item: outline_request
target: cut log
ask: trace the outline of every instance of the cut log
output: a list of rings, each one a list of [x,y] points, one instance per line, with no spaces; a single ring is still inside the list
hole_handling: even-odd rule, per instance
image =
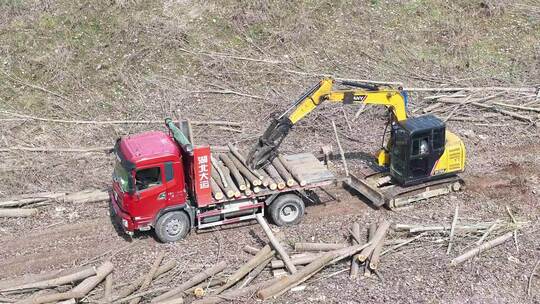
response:
[[[215,182],[214,178],[211,178],[211,182],[210,184],[213,197],[217,200],[220,200],[224,198],[224,195],[216,181]]]
[[[251,185],[249,181],[250,180],[245,179],[246,189],[244,192],[246,196],[249,196],[253,194],[253,191],[251,189],[252,186]]]
[[[234,190],[229,187],[225,187],[221,180],[221,178],[217,172],[215,171],[217,170],[210,170],[211,172],[211,177],[222,190],[226,197],[230,198],[234,197],[235,193]]]
[[[456,205],[455,210],[455,212],[451,227],[448,246],[446,253],[447,255],[450,253],[452,245],[454,235],[455,231],[455,227],[457,223],[458,219],[459,209],[459,205]]]
[[[229,158],[230,158],[234,165],[241,173],[245,178],[249,180],[250,184],[254,186],[258,186],[262,184],[262,181],[256,176],[244,165],[235,157],[231,154],[228,154]]]
[[[260,249],[253,246],[247,245],[243,247],[244,251],[250,254],[255,255],[259,252]]]
[[[84,297],[102,281],[105,277],[111,273],[114,267],[113,264],[108,261],[102,265],[95,270],[96,275],[89,277],[85,279],[75,287],[68,292],[56,293],[34,296],[25,299],[16,303],[20,304],[37,304],[55,302],[72,299],[79,299]]]
[[[77,272],[68,274],[61,276],[41,281],[24,284],[16,286],[10,287],[0,290],[0,291],[4,292],[9,291],[23,290],[32,289],[42,289],[51,288],[67,284],[71,284],[85,279],[96,274],[96,270],[91,267],[89,268],[84,268]]]
[[[507,241],[513,237],[513,232],[509,232],[505,234],[474,248],[455,258],[451,262],[451,266],[456,266],[483,252],[490,249],[494,247],[502,244]]]
[[[168,291],[155,298],[150,302],[156,303],[164,300],[179,296],[182,292],[216,274],[222,271],[226,268],[226,263],[227,262],[223,261],[219,263],[208,269],[203,270],[197,274],[196,274],[190,279],[179,286],[175,287]]]
[[[299,252],[314,251],[329,251],[348,247],[350,245],[346,244],[322,243],[295,243],[294,248],[295,246],[295,251]]]
[[[296,268],[290,259],[290,258],[285,250],[277,238],[275,237],[267,223],[262,214],[256,214],[256,218],[258,222],[269,239],[273,247],[276,251],[285,264],[286,268],[292,273],[294,273],[297,271]]]
[[[139,292],[141,292],[145,290],[149,287],[151,282],[161,263],[165,255],[165,253],[164,252],[160,252],[156,258],[154,262],[149,271],[144,275],[142,283],[140,287],[139,288]],[[141,297],[136,297],[129,302],[129,304],[137,304],[141,301]]]
[[[279,173],[272,164],[268,164],[264,169],[268,174],[274,181],[276,183],[277,189],[279,189],[280,190],[285,188],[286,186],[286,184],[282,177],[281,177]]]
[[[344,167],[345,172],[345,176],[349,176],[349,172],[345,156],[345,154],[340,142],[336,126],[334,120],[332,120],[332,124],[335,135],[336,140],[340,154]]]
[[[0,217],[29,217],[34,215],[38,213],[38,209],[33,208],[29,209],[15,208],[9,208],[5,209],[4,208],[0,209]]]
[[[272,160],[272,164],[273,166],[283,179],[285,182],[287,186],[291,187],[295,185],[296,183],[294,179],[281,162],[279,158],[278,159],[277,157]]]
[[[113,277],[111,272],[110,274],[106,276],[105,280],[105,284],[103,301],[106,303],[112,303],[112,299],[113,281]]]
[[[255,176],[260,180],[262,181],[263,177],[264,176],[259,175],[259,172],[248,167],[247,164],[245,157],[240,152],[235,146],[230,143],[228,143],[228,146],[232,155],[241,162],[242,165],[247,169]]]
[[[293,264],[296,265],[305,265],[310,263],[321,256],[321,254],[310,254],[305,253],[301,254],[291,255],[290,258]],[[276,269],[285,267],[284,262],[281,260],[273,260],[271,263],[271,268]]]
[[[233,162],[226,153],[222,153],[219,157],[230,171],[234,178],[238,186],[239,190],[244,191],[246,190],[246,185],[243,177],[237,167],[235,166]]]
[[[218,289],[216,290],[214,294],[219,294],[235,284],[255,268],[262,263],[275,255],[275,251],[271,249],[270,245],[266,245],[251,259],[228,278],[226,283]]]
[[[13,279],[8,279],[0,281],[0,291],[8,290],[10,288],[52,279],[77,273],[86,270],[94,271],[92,266],[86,266],[84,267],[79,267],[71,269],[60,270],[56,270],[48,272],[37,274],[31,274],[21,277]]]
[[[276,190],[277,188],[277,183],[271,178],[267,172],[261,169],[257,171],[259,172],[259,174],[263,176],[263,185],[271,190]]]
[[[291,166],[283,156],[284,155],[278,155],[278,157],[281,163],[290,173],[296,180],[300,185],[301,186],[305,186],[307,183],[307,181],[302,177],[301,172],[297,172],[293,166]]]
[[[231,302],[242,297],[250,295],[254,293],[258,290],[265,288],[273,284],[279,280],[277,279],[270,279],[272,280],[265,281],[251,286],[238,289],[230,290],[221,294],[221,295],[207,297],[200,300],[197,300],[191,303],[193,304],[215,304],[223,302]]]
[[[360,263],[357,256],[356,255],[351,259],[351,263],[350,278],[357,278],[359,273]],[[360,243],[356,240],[360,239],[360,227],[359,223],[355,222],[352,227],[352,245],[358,244]]]
[[[368,239],[367,237],[368,242],[372,241],[376,231],[377,227],[375,223],[372,223],[368,228]],[[366,263],[363,265],[364,271],[364,276],[366,277],[370,277],[372,274],[372,272],[368,264],[370,263]],[[356,254],[356,258],[360,261],[360,256]]]
[[[257,297],[264,300],[271,297],[275,297],[300,284],[305,281],[326,266],[334,263],[355,254],[363,248],[372,244],[369,242],[363,245],[357,245],[325,253],[320,257],[297,272],[288,276],[281,278],[275,283],[267,287],[262,289],[257,292]]]
[[[357,259],[361,262],[365,262],[372,253],[375,248],[376,244],[383,239],[386,234],[387,231],[391,224],[387,221],[383,221],[378,227],[372,240],[370,240],[371,245],[366,247],[360,254]]]
[[[230,188],[234,191],[234,196],[237,198],[241,196],[241,193],[232,179],[232,178],[230,175],[230,171],[228,168],[224,167],[222,167],[222,171],[224,172],[225,176]]]
[[[381,254],[386,234],[390,225],[388,223],[388,227],[383,231],[382,236],[383,237],[377,238],[376,237],[377,231],[373,237],[374,247],[373,251],[369,260],[369,268],[372,270],[377,270],[380,258],[380,254]]]
[[[222,168],[217,160],[212,156],[211,155],[211,159],[212,169],[216,171],[217,172],[224,187],[229,187],[229,185],[228,181],[225,176],[225,174],[222,169]]]
[[[140,278],[132,282],[129,286],[122,290],[114,300],[115,303],[122,299],[126,298],[127,297],[137,290],[141,285],[143,283],[144,277],[140,277]],[[172,260],[171,260],[166,263],[158,268],[157,272],[154,274],[153,279],[154,279],[167,272],[177,266],[177,262]]]
[[[69,194],[63,197],[57,198],[57,200],[62,201],[68,203],[76,203],[74,204],[83,203],[90,203],[104,201],[109,199],[109,192],[104,190],[100,190],[90,189],[91,190],[86,190]]]
[[[251,282],[268,266],[272,259],[272,257],[264,261],[260,264],[246,276],[244,280],[238,285],[238,289],[243,288],[249,284]]]

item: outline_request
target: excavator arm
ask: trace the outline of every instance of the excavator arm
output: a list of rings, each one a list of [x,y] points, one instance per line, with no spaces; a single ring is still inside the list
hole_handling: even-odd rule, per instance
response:
[[[311,88],[303,94],[282,114],[271,122],[267,129],[259,139],[255,147],[249,152],[247,161],[249,166],[257,169],[263,167],[270,162],[273,158],[277,156],[277,150],[283,140],[294,125],[324,102],[330,102],[348,104],[376,104],[386,106],[393,114],[395,120],[399,121],[407,119],[405,105],[405,101],[400,91],[390,88],[383,88],[373,85],[355,82],[340,82],[341,85],[357,88],[356,89],[332,90],[335,82],[332,78],[324,78],[318,84]]]

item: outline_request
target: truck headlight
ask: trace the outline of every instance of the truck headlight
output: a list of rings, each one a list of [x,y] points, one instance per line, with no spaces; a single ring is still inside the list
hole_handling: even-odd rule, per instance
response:
[[[128,221],[126,219],[122,219],[122,225],[126,228],[128,228]]]

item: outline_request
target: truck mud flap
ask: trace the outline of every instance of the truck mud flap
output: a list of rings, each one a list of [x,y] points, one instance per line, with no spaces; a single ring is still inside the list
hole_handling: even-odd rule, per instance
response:
[[[344,181],[346,185],[358,192],[372,202],[374,206],[381,207],[386,203],[385,196],[375,188],[368,183],[364,180],[357,177],[353,174],[350,174],[349,179]]]

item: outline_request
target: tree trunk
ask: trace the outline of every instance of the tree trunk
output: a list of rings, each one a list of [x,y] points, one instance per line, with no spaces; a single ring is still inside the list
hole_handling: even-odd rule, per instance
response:
[[[277,188],[278,189],[280,190],[285,188],[286,187],[286,183],[285,182],[276,169],[272,164],[270,164],[265,167],[265,170],[274,181],[275,181]]]
[[[223,186],[224,187],[228,188],[229,187],[229,183],[225,177],[225,174],[219,165],[219,163],[213,156],[211,157],[212,169],[214,169],[219,177],[219,181],[220,179]]]
[[[299,252],[314,251],[329,251],[348,247],[349,245],[345,244],[323,243],[295,243],[295,251]]]
[[[259,250],[257,254],[228,278],[226,283],[218,289],[216,290],[214,294],[219,294],[230,287],[237,283],[241,279],[260,264],[270,258],[274,256],[275,252],[269,245],[267,245],[260,250]]]
[[[106,276],[105,281],[105,285],[103,301],[106,303],[112,303],[112,299],[113,281],[113,277],[111,272],[110,274]]]
[[[4,289],[0,290],[1,292],[10,291],[22,290],[33,289],[43,289],[55,287],[62,285],[68,284],[79,281],[96,274],[96,270],[93,268],[84,268],[80,271],[72,274],[67,274],[63,276],[57,277],[42,281],[25,284]]]
[[[143,291],[148,288],[148,287],[151,283],[153,278],[159,267],[166,253],[162,252],[161,251],[159,255],[158,255],[149,271],[143,278],[143,281],[138,291],[140,292]],[[131,304],[137,304],[140,302],[141,298],[142,297],[138,297],[133,299],[128,303]]]
[[[360,266],[360,263],[357,257],[357,255],[355,255],[351,260],[351,266],[350,277],[354,279],[358,277],[359,270]],[[353,234],[352,241],[352,245],[359,244],[359,242],[355,240],[359,240],[360,238],[360,227],[359,223],[355,222],[352,227],[352,236]]]
[[[230,187],[225,187],[225,186],[221,180],[221,178],[217,172],[215,171],[217,170],[210,170],[211,172],[211,176],[212,178],[216,183],[223,191],[225,195],[229,198],[230,198],[234,197],[235,193]]]
[[[262,181],[256,176],[245,166],[235,157],[231,154],[229,154],[229,158],[230,158],[234,165],[241,173],[244,177],[248,179],[253,186],[258,186],[262,184]]]
[[[273,166],[283,179],[285,182],[287,186],[291,187],[295,185],[295,182],[292,176],[283,165],[280,160],[277,157],[272,160],[272,164]]]
[[[245,191],[246,189],[246,185],[243,177],[238,169],[234,164],[233,162],[226,153],[222,153],[221,155],[220,153],[220,158],[230,171],[236,181],[238,185],[238,187],[241,191]]]
[[[85,270],[94,271],[92,266],[86,266],[84,267],[79,267],[71,269],[60,270],[56,270],[48,272],[37,274],[32,274],[26,275],[22,277],[13,279],[9,279],[0,281],[0,291],[8,290],[11,288],[52,279],[77,273]]]
[[[79,299],[83,297],[87,294],[99,284],[107,275],[111,273],[114,267],[111,262],[107,261],[102,265],[95,270],[96,275],[87,278],[71,290],[67,292],[49,294],[43,295],[33,296],[25,299],[16,303],[20,304],[39,304],[43,303],[56,302],[64,300],[75,299]]]
[[[262,214],[256,214],[256,218],[258,222],[269,239],[271,243],[273,248],[276,250],[280,257],[283,261],[286,267],[291,273],[295,273],[297,271],[295,266],[292,263],[287,253],[278,240],[273,234]]]
[[[141,285],[143,283],[144,277],[140,277],[140,278],[132,282],[128,287],[121,291],[118,295],[114,300],[115,303],[119,300],[127,297],[137,290]],[[154,279],[167,272],[177,266],[177,262],[173,260],[171,260],[166,263],[158,268],[157,272],[154,274],[153,279]]]
[[[368,228],[368,242],[372,241],[376,231],[377,227],[378,226],[374,223],[372,223]],[[370,277],[372,273],[372,272],[367,262],[363,265],[364,269],[364,276],[366,277]],[[360,261],[360,258],[358,253],[356,256],[359,261]]]
[[[182,292],[216,274],[224,270],[226,266],[226,262],[222,261],[209,269],[202,270],[202,271],[195,275],[190,279],[179,286],[172,289],[168,291],[153,299],[151,302],[154,303],[158,302],[178,296]]]
[[[214,178],[212,176],[210,184],[213,197],[217,200],[220,200],[224,198],[224,195]]]
[[[231,290],[224,293],[220,295],[207,297],[203,299],[192,302],[192,304],[215,304],[223,302],[231,302],[239,298],[250,295],[254,293],[258,290],[265,288],[275,283],[279,279],[273,279],[266,281],[244,288]]]
[[[283,166],[284,166],[297,181],[300,185],[301,186],[305,186],[307,183],[303,177],[302,178],[301,172],[297,172],[294,167],[290,165],[284,157],[283,155],[278,155],[278,157]]]
[[[241,154],[239,150],[230,143],[228,143],[228,148],[229,146],[230,151],[245,167],[246,168],[255,176],[260,180],[262,181],[263,177],[264,176],[259,175],[259,173],[255,170],[253,170],[247,166],[247,163],[245,157]]]
[[[303,253],[305,254],[298,254],[289,256],[291,260],[294,265],[305,265],[310,263],[321,256],[321,254],[309,254]],[[285,267],[284,262],[281,260],[273,260],[271,263],[271,268],[275,269],[277,268],[281,268]]]
[[[375,239],[375,235],[374,234],[373,240],[374,244],[374,248],[369,261],[369,268],[373,270],[377,270],[380,258],[380,256],[384,243],[384,239],[388,230],[387,228],[383,233],[382,237],[379,239]]]
[[[253,246],[247,245],[244,248],[243,247],[244,251],[250,254],[255,255],[260,251],[260,249]]]
[[[260,264],[246,276],[244,280],[239,284],[238,289],[243,288],[246,286],[256,278],[266,267],[271,262],[272,258],[272,257],[264,261]]]
[[[10,208],[6,209],[0,209],[0,217],[29,217],[34,215],[38,213],[38,209],[33,208],[31,209],[23,209]]]

